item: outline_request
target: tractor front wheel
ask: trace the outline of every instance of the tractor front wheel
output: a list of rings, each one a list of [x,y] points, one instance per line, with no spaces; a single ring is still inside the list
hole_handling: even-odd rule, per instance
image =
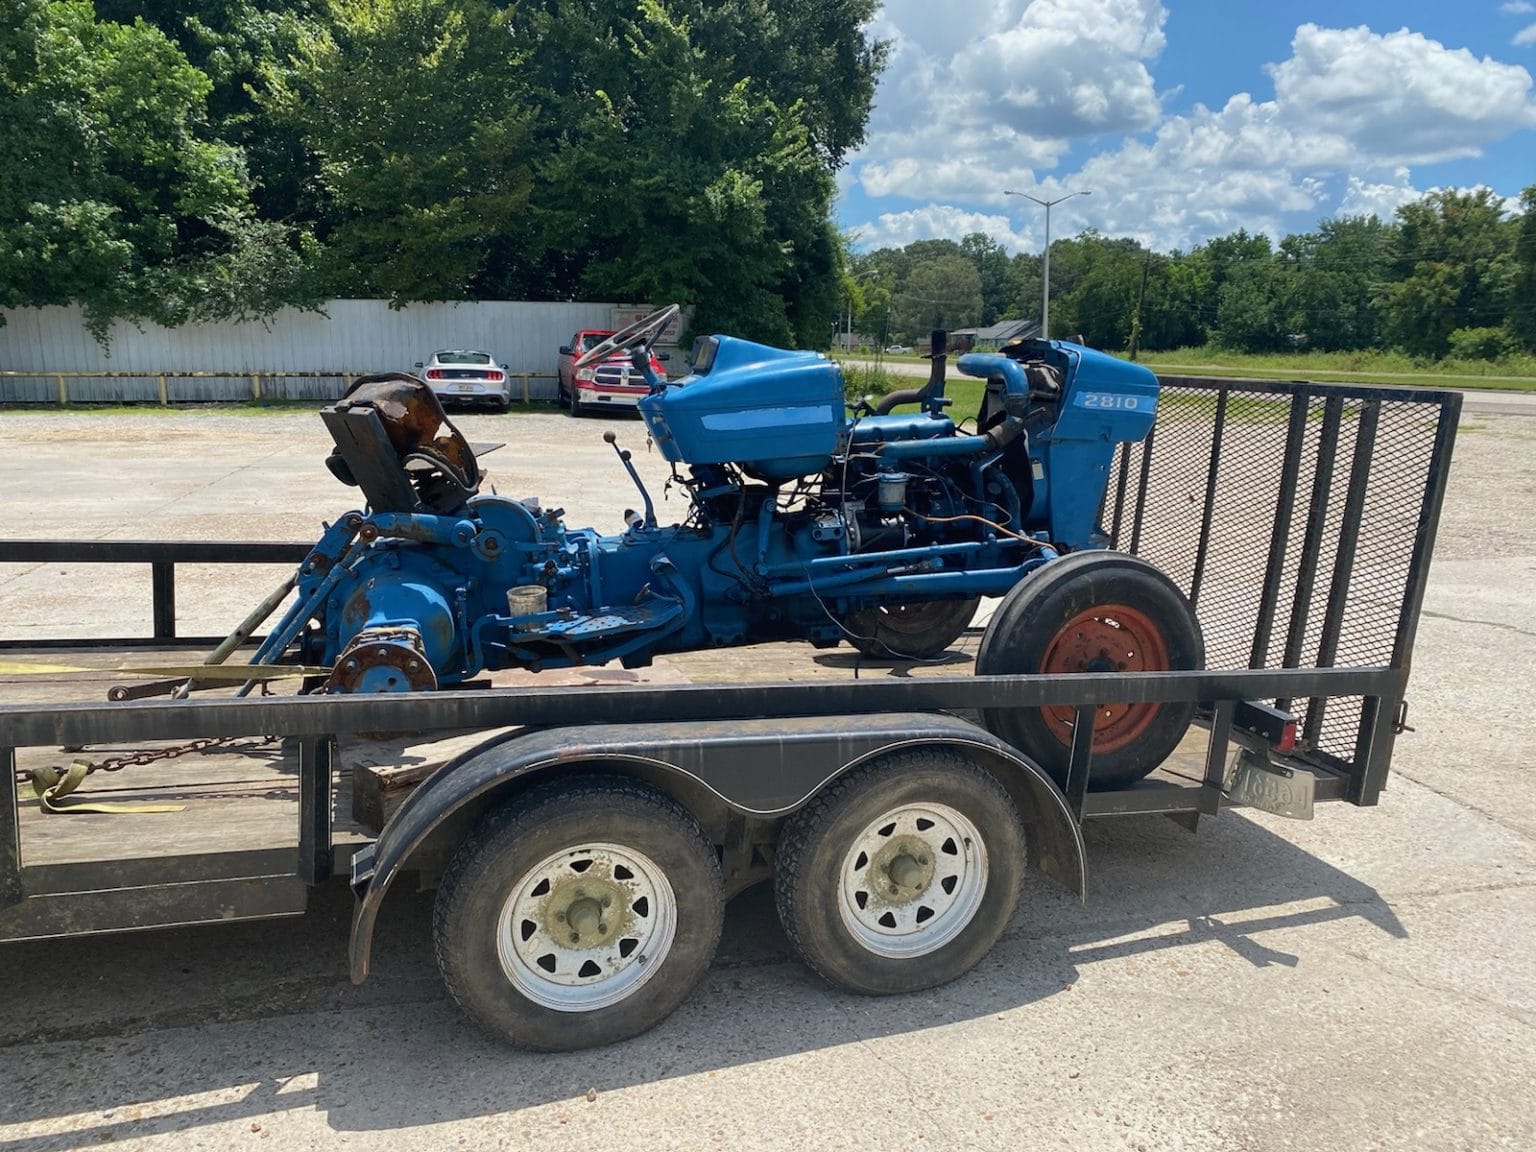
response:
[[[1172,580],[1146,561],[1117,552],[1080,552],[1045,565],[1012,589],[997,609],[983,637],[975,665],[978,675],[1195,670],[1204,666],[1203,637],[1192,606]],[[1194,717],[1195,702],[1161,703],[1100,703],[1096,716],[1089,783],[1094,790],[1126,787],[1148,774],[1178,746]],[[1025,753],[1064,786],[1067,777],[1076,711],[1073,707],[983,709],[984,726]]]
[[[963,600],[928,602],[886,606],[850,614],[845,621],[852,645],[866,656],[878,659],[930,659],[947,650],[964,632],[974,618],[980,602],[977,597]]]

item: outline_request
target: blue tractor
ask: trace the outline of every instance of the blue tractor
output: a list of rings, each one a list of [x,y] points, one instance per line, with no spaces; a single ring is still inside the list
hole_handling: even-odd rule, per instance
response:
[[[945,398],[943,334],[936,335],[927,385],[847,408],[840,366],[817,352],[783,350],[721,335],[698,340],[689,376],[669,382],[653,373],[649,349],[678,312],[676,305],[645,318],[583,354],[577,366],[626,351],[651,388],[638,407],[648,433],[690,499],[683,522],[662,526],[626,451],[615,449],[639,490],[639,504],[616,535],[565,525],[558,510],[482,491],[478,457],[424,383],[403,373],[364,377],[322,415],[337,446],[326,462],[338,479],[361,488],[367,506],[329,526],[296,574],[297,599],[253,659],[256,664],[292,660],[330,668],[323,690],[340,693],[428,690],[459,685],[493,669],[648,663],[658,654],[789,639],[830,647],[846,640],[876,659],[932,660],[963,634],[983,596],[1004,597],[981,641],[976,670],[982,674],[1191,668],[1203,665],[1202,636],[1189,603],[1170,579],[1140,559],[1108,551],[1098,519],[1116,447],[1146,437],[1156,414],[1159,383],[1149,370],[1070,343],[1035,341],[959,358],[959,370],[987,382],[979,413],[958,425]],[[1183,736],[1191,708],[1134,703],[1104,708],[1095,727],[1095,786],[1121,786],[1151,771]],[[1073,710],[985,714],[987,726],[1062,779],[1070,750]]]

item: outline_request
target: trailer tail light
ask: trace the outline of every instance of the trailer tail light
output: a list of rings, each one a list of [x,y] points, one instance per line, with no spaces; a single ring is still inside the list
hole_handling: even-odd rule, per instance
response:
[[[1271,745],[1276,752],[1285,753],[1291,752],[1295,749],[1297,741],[1297,721],[1292,717],[1285,722],[1278,738]]]
[[[1288,753],[1295,750],[1297,743],[1297,720],[1293,714],[1269,704],[1249,700],[1239,702],[1234,713],[1233,722],[1234,727],[1261,738],[1277,753]]]

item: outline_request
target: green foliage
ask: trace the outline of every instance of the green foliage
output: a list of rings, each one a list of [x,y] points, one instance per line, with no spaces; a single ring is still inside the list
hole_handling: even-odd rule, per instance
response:
[[[1513,257],[1514,270],[1510,290],[1507,325],[1513,337],[1525,350],[1536,353],[1536,183],[1523,190],[1521,201],[1523,213],[1518,222]]]
[[[1308,347],[1332,350],[1364,349],[1379,344],[1382,334],[1382,315],[1377,299],[1389,268],[1394,231],[1375,216],[1355,216],[1323,221],[1316,232],[1287,237],[1280,247],[1280,258],[1291,268],[1288,328],[1304,337]]]
[[[991,325],[1010,310],[1010,261],[1003,246],[980,233],[970,233],[960,243],[962,253],[974,263],[977,269],[982,302],[978,324]]]
[[[929,330],[1038,317],[1043,273],[1040,253],[1012,255],[982,233],[854,254],[829,223],[836,171],[862,139],[886,47],[866,33],[878,0],[186,0],[10,0],[0,42],[0,307],[80,302],[99,339],[119,317],[169,323],[259,315],[337,295],[381,296],[396,301],[480,298],[678,300],[695,304],[694,326],[782,344],[825,347],[836,317],[884,343],[922,344]],[[1396,348],[1425,361],[1448,356],[1465,365],[1507,364],[1536,351],[1536,184],[1512,215],[1492,192],[1436,192],[1399,209],[1395,220],[1340,217],[1278,243],[1243,230],[1167,255],[1093,232],[1052,245],[1052,328],[1116,352],[1212,344],[1256,354],[1304,348],[1362,355]]]
[[[1129,346],[1147,253],[1134,240],[1110,239],[1090,231],[1077,239],[1053,242],[1051,272],[1052,286],[1051,333],[1057,336],[1068,334],[1096,347],[1121,350]]]
[[[1273,259],[1243,261],[1229,270],[1219,291],[1216,336],[1221,346],[1251,352],[1275,351],[1287,346],[1290,333],[1294,290],[1290,270]]]
[[[100,333],[118,315],[163,321],[253,315],[327,295],[365,295],[405,301],[479,298],[679,300],[695,303],[695,325],[778,342],[826,346],[844,264],[830,219],[834,171],[862,140],[885,47],[864,33],[877,0],[348,0],[18,0],[0,32],[0,157],[13,177],[0,191],[0,306],[82,301]]]
[[[1243,230],[1212,239],[1188,252],[1154,253],[1129,238],[1106,238],[1091,231],[1052,244],[1052,331],[1109,351],[1155,351],[1208,345],[1250,355],[1306,350],[1363,352],[1395,346],[1425,361],[1452,354],[1461,363],[1506,362],[1520,350],[1536,352],[1536,189],[1534,184],[1522,195],[1520,215],[1505,219],[1499,198],[1488,192],[1437,192],[1401,209],[1395,222],[1364,215],[1323,220],[1314,231],[1288,236],[1278,245]],[[881,285],[899,305],[890,338],[910,342],[927,334],[914,311],[899,304],[921,294],[910,289],[911,276],[939,257],[966,256],[977,267],[985,316],[994,316],[993,244],[977,234],[958,243],[942,238],[853,256],[856,272],[879,272]],[[1041,257],[1025,252],[1008,261],[1003,300],[994,318],[1039,315]]]
[[[328,196],[321,276],[330,295],[386,298],[394,302],[475,298],[490,257],[485,239],[515,228],[527,205],[531,181],[530,102],[515,80],[524,62],[513,50],[505,16],[485,0],[398,0],[390,5],[363,0],[331,0],[330,26],[295,26],[296,53],[283,63],[265,63],[261,106],[275,121],[289,125],[318,159],[320,180]]]
[[[772,343],[827,346],[831,318],[843,308],[840,249],[830,221],[833,168],[861,137],[883,48],[868,41],[856,25],[872,11],[867,3],[779,4],[730,0],[635,4],[533,0],[512,10],[514,38],[532,46],[528,66],[541,112],[534,133],[539,155],[528,215],[528,247],[538,280],[512,273],[508,283],[522,295],[692,301],[695,331],[724,330]]]
[[[975,264],[963,254],[937,256],[916,262],[907,277],[905,285],[893,298],[893,331],[916,340],[936,328],[951,330],[976,324],[982,311],[981,279]]]
[[[1459,328],[1450,333],[1448,340],[1450,355],[1453,359],[1496,361],[1516,351],[1516,342],[1507,328],[1501,327]]]
[[[80,303],[98,340],[116,318],[147,319],[167,324],[245,316],[272,301],[303,303],[312,298],[300,251],[290,245],[290,229],[255,217],[241,151],[212,136],[205,113],[211,83],[163,32],[138,18],[130,25],[98,20],[88,0],[20,0],[12,18],[0,26],[0,160],[8,177],[0,187],[0,306]]]
[[[863,364],[844,362],[841,366],[844,383],[844,397],[851,405],[865,398],[875,399],[884,396],[897,387],[914,387],[916,382],[909,378],[898,378],[882,369]]]
[[[1419,201],[1403,205],[1397,212],[1399,222],[1390,267],[1394,282],[1384,289],[1388,339],[1411,353],[1440,357],[1450,351],[1450,334],[1457,329],[1496,326],[1502,323],[1517,273],[1513,249],[1513,227],[1501,219],[1501,202],[1488,188],[1472,192],[1434,191]]]

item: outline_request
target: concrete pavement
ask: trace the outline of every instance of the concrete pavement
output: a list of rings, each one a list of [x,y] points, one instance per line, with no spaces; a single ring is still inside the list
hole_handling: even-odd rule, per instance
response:
[[[1413,732],[1399,738],[1392,784],[1376,810],[1325,805],[1311,824],[1227,812],[1192,835],[1157,817],[1093,823],[1087,829],[1091,891],[1086,907],[1034,883],[1000,946],[975,972],[945,988],[899,999],[869,1000],[829,989],[793,958],[763,888],[732,903],[719,958],[700,990],[661,1028],[618,1047],[554,1058],[512,1052],[474,1033],[443,993],[430,957],[430,894],[392,893],[370,981],[354,989],[344,977],[349,894],[333,886],[298,920],[0,946],[0,1152],[115,1146],[161,1149],[292,1148],[1021,1149],[1529,1149],[1536,1139],[1536,807],[1530,590],[1536,570],[1536,419],[1481,413],[1463,423],[1411,684]],[[0,492],[15,536],[298,538],[351,505],[320,464],[326,437],[311,412],[260,416],[188,412],[123,416],[0,413]],[[665,475],[634,422],[541,416],[466,418],[469,437],[510,442],[491,462],[501,489],[565,505],[572,523],[613,527],[631,497],[601,432],[617,430],[650,481]],[[142,573],[0,569],[4,635],[148,626]],[[270,572],[235,581],[192,573],[181,604],[187,629],[221,631],[274,579]]]

